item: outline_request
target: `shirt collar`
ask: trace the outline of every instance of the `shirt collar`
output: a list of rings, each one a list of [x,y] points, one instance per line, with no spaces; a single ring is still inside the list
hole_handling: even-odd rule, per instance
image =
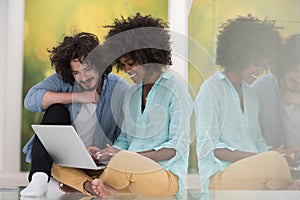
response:
[[[166,69],[168,70],[162,72],[158,79],[156,80],[154,84],[158,83],[159,82],[163,79],[167,79],[167,80],[171,78],[172,76],[171,71],[170,73],[170,69]],[[142,86],[143,82],[142,80],[141,82],[137,84],[138,87]]]
[[[226,75],[225,77],[225,74],[223,72],[219,71],[218,71],[216,73],[216,78],[219,80],[225,79],[227,83],[228,82],[231,86],[232,84],[231,82]],[[242,85],[243,87],[246,83],[243,79],[242,81]]]
[[[219,80],[226,79],[228,81],[230,80],[224,75],[226,74],[222,73],[224,72],[218,71],[216,73],[216,78]]]
[[[102,92],[103,90],[104,92],[107,86],[107,82],[109,77],[108,75],[106,79],[104,79],[103,84],[101,91]]]

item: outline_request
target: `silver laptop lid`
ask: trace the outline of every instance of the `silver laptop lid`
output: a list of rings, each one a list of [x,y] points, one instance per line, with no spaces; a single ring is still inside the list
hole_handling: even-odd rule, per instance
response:
[[[38,137],[52,158],[54,163],[60,166],[72,167],[77,168],[92,169],[96,170],[105,168],[105,165],[97,166],[91,156],[88,152],[86,148],[73,126],[69,125],[32,125],[32,127]]]

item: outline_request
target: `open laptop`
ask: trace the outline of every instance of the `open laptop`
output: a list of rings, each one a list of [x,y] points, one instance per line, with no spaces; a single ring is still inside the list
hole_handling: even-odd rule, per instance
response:
[[[59,166],[64,166],[68,167],[88,169],[97,170],[105,168],[107,163],[96,163],[91,156],[73,126],[69,125],[31,125],[34,131],[52,158],[54,163]]]

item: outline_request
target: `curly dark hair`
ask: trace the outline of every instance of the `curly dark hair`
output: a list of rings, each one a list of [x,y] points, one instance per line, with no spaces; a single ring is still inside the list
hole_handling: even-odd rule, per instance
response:
[[[273,66],[277,64],[277,56],[281,47],[282,40],[278,29],[281,29],[281,27],[276,27],[274,21],[266,20],[268,19],[263,20],[253,17],[250,13],[247,17],[239,16],[235,19],[230,19],[219,27],[219,34],[217,38],[216,60],[216,64],[226,69],[239,68],[244,68],[261,60],[267,59],[270,66]]]
[[[128,49],[135,49],[126,53],[114,60],[113,64],[117,66],[117,70],[124,70],[120,62],[120,57],[124,57],[134,60],[132,61],[141,65],[152,63],[155,63],[159,65],[150,65],[155,66],[159,69],[166,66],[172,64],[171,58],[170,35],[168,29],[168,24],[159,18],[155,18],[150,15],[143,16],[139,13],[135,13],[137,15],[125,18],[121,15],[121,19],[114,19],[113,25],[107,25],[103,27],[107,28],[111,28],[110,29],[105,39],[109,39],[119,34],[130,30],[130,37],[123,36],[125,37],[120,42],[116,42],[115,46],[115,50],[119,48]],[[134,43],[137,43],[137,41],[142,41],[144,45],[153,45],[148,43],[153,42],[160,45],[158,46],[162,48],[134,48]],[[149,33],[141,35],[137,31],[132,31],[133,29],[137,30],[140,28],[147,28],[155,28],[155,32],[154,30],[153,33],[147,32]]]
[[[79,59],[81,63],[93,49],[98,45],[99,45],[99,41],[97,36],[91,33],[83,32],[74,34],[73,36],[65,36],[63,41],[56,46],[46,50],[50,53],[50,58],[51,64],[55,69],[56,72],[62,77],[63,81],[68,82],[66,83],[74,84],[75,79],[74,78],[71,71],[70,62],[75,59]]]
[[[299,66],[300,64],[300,34],[292,34],[294,35],[289,35],[284,41],[284,43],[281,52],[280,58],[279,65],[276,67],[271,68],[271,72],[277,77],[281,79],[286,73],[289,70]]]

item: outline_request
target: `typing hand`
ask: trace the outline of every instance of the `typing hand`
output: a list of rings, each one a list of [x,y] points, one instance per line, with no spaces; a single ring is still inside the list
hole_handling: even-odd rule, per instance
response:
[[[97,159],[102,161],[106,160],[110,160],[110,158],[114,156],[114,155],[120,151],[120,150],[111,146],[107,144],[107,147],[104,149],[97,153],[96,157]]]
[[[289,153],[287,157],[286,158],[288,162],[291,167],[298,167],[300,163],[300,150],[297,148],[293,148],[295,149],[289,149],[288,151]]]
[[[292,149],[286,149],[282,146],[281,146],[278,148],[274,150],[278,152],[286,159],[290,166],[294,167],[298,167],[300,163],[300,149],[296,148]]]
[[[101,149],[97,147],[92,146],[88,146],[90,147],[87,147],[87,149],[90,155],[92,156],[93,160],[97,162],[98,161],[97,157],[97,153],[101,152]]]

